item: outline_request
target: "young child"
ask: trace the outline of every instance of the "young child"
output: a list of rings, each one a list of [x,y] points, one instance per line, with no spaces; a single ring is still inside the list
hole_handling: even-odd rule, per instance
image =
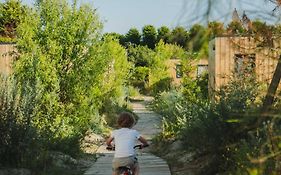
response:
[[[136,141],[138,140],[142,143],[142,147],[148,146],[148,143],[145,138],[144,138],[140,135],[138,131],[131,129],[135,123],[134,117],[133,117],[131,113],[126,112],[122,112],[119,116],[117,122],[117,123],[120,128],[121,129],[114,130],[109,138],[107,139],[106,144],[111,147],[111,142],[114,141],[115,147],[115,152],[112,166],[113,168],[113,175],[117,175],[118,169],[121,166],[128,166],[132,169],[134,173],[132,174],[137,175],[139,175],[139,167],[136,156],[134,148]]]

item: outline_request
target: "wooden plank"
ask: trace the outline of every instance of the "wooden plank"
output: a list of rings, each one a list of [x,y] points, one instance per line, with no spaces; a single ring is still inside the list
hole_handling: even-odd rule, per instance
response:
[[[10,51],[11,52],[15,51],[14,44],[0,44],[0,74],[6,76],[10,74],[12,70],[11,71],[12,56],[10,55]]]
[[[142,175],[155,175],[159,174],[164,175],[170,175],[170,170],[166,162],[162,159],[149,153],[143,153],[139,155],[138,154],[138,158],[141,172]],[[85,175],[107,175],[112,173],[111,167],[111,163],[113,158],[113,153],[108,153],[110,154],[103,154],[98,160],[89,170],[85,172]]]

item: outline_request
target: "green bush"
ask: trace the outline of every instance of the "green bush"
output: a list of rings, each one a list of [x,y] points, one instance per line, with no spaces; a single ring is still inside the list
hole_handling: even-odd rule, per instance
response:
[[[208,89],[208,73],[204,73],[204,74],[197,78],[196,81],[197,86],[201,89],[200,90],[203,100],[205,98],[206,100],[209,96]]]
[[[15,43],[16,41],[17,40],[13,38],[3,37],[0,36],[0,43]]]
[[[150,90],[153,96],[157,95],[157,94],[165,91],[169,91],[172,87],[172,78],[168,77],[161,79],[157,82],[154,83],[150,88]]]
[[[280,156],[278,152],[280,149],[280,140],[281,131],[279,118],[273,118],[269,117],[267,121],[255,126],[259,115],[262,98],[261,94],[263,93],[256,82],[252,79],[238,79],[231,81],[228,85],[221,88],[217,95],[217,101],[210,102],[194,92],[201,92],[196,90],[197,88],[196,83],[192,82],[186,85],[182,94],[176,91],[165,92],[158,95],[151,107],[163,116],[163,129],[161,135],[157,138],[166,139],[181,139],[186,149],[196,151],[200,153],[207,153],[216,157],[215,162],[212,162],[213,170],[219,173],[223,172],[227,174],[251,174],[255,173],[260,175],[273,173],[278,174]],[[273,114],[279,116],[278,109]],[[276,109],[280,105],[274,105]]]
[[[188,115],[184,115],[182,111],[184,110],[182,105],[183,101],[183,99],[182,95],[179,91],[175,90],[170,90],[172,91],[159,93],[155,98],[151,105],[151,107],[155,112],[159,113],[163,117],[162,128],[162,132],[161,134],[164,139],[174,139],[179,137],[179,134],[182,129],[186,124],[189,116]]]
[[[147,85],[148,81],[149,72],[149,68],[148,67],[144,67],[138,66],[139,67],[135,67],[132,75],[130,79],[130,83],[135,87],[140,89],[141,92],[145,92],[145,89]]]
[[[140,96],[140,90],[139,89],[132,86],[128,86],[128,97],[133,97],[131,98],[138,97]]]
[[[0,157],[0,164],[5,166],[22,167],[31,167],[36,165],[37,158],[43,150],[43,144],[37,129],[32,123],[32,110],[34,106],[32,99],[34,95],[29,93],[20,94],[16,85],[14,81],[7,80],[1,79],[0,96]]]
[[[125,49],[116,41],[109,37],[101,39],[101,24],[95,10],[89,6],[81,4],[77,5],[75,0],[71,6],[66,0],[42,0],[37,3],[22,20],[17,29],[17,40],[16,47],[18,53],[13,65],[12,84],[1,89],[3,95],[1,103],[2,114],[0,124],[3,128],[1,138],[5,138],[1,143],[0,152],[3,165],[10,163],[15,166],[32,166],[30,162],[39,162],[43,164],[48,158],[46,151],[55,150],[74,155],[78,152],[78,141],[88,129],[92,129],[96,132],[102,132],[105,124],[103,114],[111,111],[104,107],[111,103],[110,109],[122,107],[125,103],[124,87],[127,79],[130,66],[127,60]]]
[[[197,150],[210,152],[218,157],[217,164],[217,171],[220,172],[225,171],[231,174],[247,174],[253,171],[263,172],[262,174],[268,174],[270,171],[273,172],[274,166],[274,158],[270,158],[264,162],[260,164],[253,163],[258,157],[262,157],[260,151],[263,150],[262,156],[273,154],[270,150],[271,145],[268,141],[269,137],[267,136],[269,124],[264,123],[253,127],[259,116],[259,108],[261,105],[261,99],[259,85],[252,79],[244,79],[246,78],[233,80],[226,86],[221,88],[217,95],[217,100],[210,109],[195,118],[191,119],[188,126],[183,129],[181,134],[184,141],[184,143]],[[278,132],[277,127],[274,132]],[[199,137],[203,139],[198,140]]]
[[[49,143],[48,148],[49,151],[57,151],[62,152],[69,155],[73,157],[77,157],[81,152],[80,148],[80,144],[81,136],[77,135],[72,136],[63,138],[53,138],[51,142]]]

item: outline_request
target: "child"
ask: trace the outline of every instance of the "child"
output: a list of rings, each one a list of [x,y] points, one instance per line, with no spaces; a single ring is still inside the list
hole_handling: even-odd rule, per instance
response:
[[[132,169],[134,173],[132,174],[137,175],[139,175],[139,167],[134,149],[135,143],[138,139],[142,144],[142,147],[148,146],[148,142],[140,135],[138,131],[131,129],[135,123],[134,117],[130,113],[126,112],[124,112],[120,114],[118,118],[117,123],[120,128],[121,129],[114,130],[109,138],[107,139],[106,144],[111,147],[111,143],[114,139],[115,148],[115,152],[112,166],[113,168],[113,175],[117,175],[118,169],[121,166],[128,166]]]

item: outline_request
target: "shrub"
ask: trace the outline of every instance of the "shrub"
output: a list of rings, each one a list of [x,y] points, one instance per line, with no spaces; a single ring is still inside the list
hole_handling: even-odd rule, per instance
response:
[[[158,138],[165,139],[180,139],[188,150],[195,150],[201,153],[207,153],[216,157],[215,162],[212,163],[214,172],[224,172],[228,174],[250,174],[255,172],[258,174],[273,174],[278,172],[280,156],[278,150],[280,150],[280,125],[280,119],[268,117],[267,121],[253,127],[259,116],[259,109],[262,99],[260,87],[253,79],[244,79],[233,80],[226,86],[222,87],[217,94],[217,101],[212,101],[211,103],[202,96],[194,93],[199,92],[195,82],[186,83],[182,94],[176,91],[164,92],[156,96],[155,100],[152,106],[154,110],[163,116],[163,130],[161,134]],[[278,109],[273,114],[279,116]],[[276,104],[273,106],[277,107],[280,105]]]
[[[157,82],[156,82],[150,87],[152,95],[154,96],[158,94],[159,93],[166,91],[169,91],[172,87],[172,78],[168,77],[161,79]]]
[[[35,166],[37,158],[43,150],[43,144],[37,129],[32,123],[32,110],[34,106],[32,99],[34,95],[29,93],[20,94],[16,85],[14,81],[1,79],[0,96],[0,155],[1,159],[0,164],[6,166],[26,167]]]
[[[245,79],[243,80],[233,80],[226,86],[221,88],[218,94],[218,101],[212,105],[210,109],[205,110],[202,108],[203,112],[189,120],[188,125],[182,130],[181,135],[184,143],[197,150],[210,152],[220,158],[217,163],[218,167],[217,171],[222,170],[230,170],[230,167],[234,167],[238,168],[237,164],[239,161],[236,156],[247,148],[240,145],[243,140],[249,141],[249,136],[248,132],[241,132],[240,128],[244,128],[251,124],[251,122],[255,120],[257,116],[256,112],[259,105],[255,102],[258,96],[258,85],[251,79]],[[243,157],[239,157],[245,161],[247,161]],[[196,139],[200,137],[202,139]],[[243,162],[244,166],[245,162]]]
[[[145,89],[147,85],[148,81],[149,72],[149,68],[148,67],[144,67],[138,66],[139,67],[135,67],[133,73],[131,77],[130,83],[135,87],[139,88],[141,92],[145,92]]]
[[[139,89],[132,86],[128,86],[128,97],[136,97],[140,96],[140,90]]]

